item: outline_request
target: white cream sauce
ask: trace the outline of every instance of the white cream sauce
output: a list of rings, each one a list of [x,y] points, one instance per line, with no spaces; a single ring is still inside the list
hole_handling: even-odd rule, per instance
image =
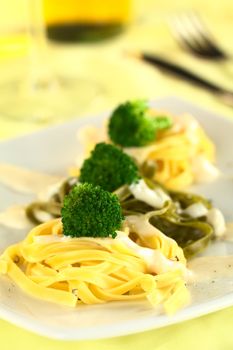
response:
[[[198,133],[200,126],[197,120],[191,115],[187,114],[184,114],[180,116],[175,116],[173,117],[174,121],[174,124],[171,130],[172,132],[176,133],[185,132],[187,137],[188,137],[189,142],[193,144],[193,145],[197,145],[199,142],[199,137]]]
[[[223,235],[226,229],[226,226],[224,217],[222,213],[219,209],[215,208],[212,208],[208,211],[207,216],[207,222],[214,228],[214,232],[217,237],[219,237]]]
[[[13,206],[8,208],[4,211],[0,213],[0,224],[16,229],[24,229],[32,226],[30,222],[26,216],[25,211],[25,207],[21,205],[15,205]]]
[[[184,272],[185,274],[186,269],[184,265],[182,263],[168,259],[158,250],[140,246],[130,239],[127,235],[120,233],[118,233],[117,239],[119,240],[124,244],[130,249],[134,251],[141,259],[145,261],[149,273],[154,273],[159,274],[178,269]]]
[[[229,241],[233,241],[233,222],[228,223],[226,225],[226,229],[222,237],[223,239],[224,240]]]
[[[192,217],[193,218],[198,218],[204,216],[206,216],[208,212],[208,210],[204,204],[199,202],[198,203],[194,203],[187,207],[186,209],[182,210],[182,213],[184,213]]]
[[[206,256],[198,257],[193,259],[188,262],[188,268],[193,272],[190,278],[190,282],[195,281],[204,281],[211,280],[214,278],[223,278],[229,275],[233,277],[233,256]]]
[[[170,241],[172,245],[173,243],[174,245],[174,240],[169,237],[165,235],[159,230],[149,223],[150,222],[146,219],[144,215],[140,216],[128,216],[126,222],[129,226],[131,231],[137,233],[142,236],[146,237],[150,237],[154,236],[159,237],[163,240]],[[156,270],[157,269],[161,271],[164,269],[169,272],[172,269],[177,269],[181,270],[185,273],[186,269],[184,265],[178,261],[173,261],[164,257],[164,255],[160,253],[163,257],[164,258],[161,257],[157,262],[155,257],[151,260],[150,261],[150,266],[156,266]],[[147,259],[151,259],[151,258],[152,257],[147,257]],[[153,256],[152,252],[151,254],[150,252],[151,256]],[[154,251],[153,248],[152,251]]]
[[[53,234],[51,235],[47,235],[35,236],[34,238],[34,242],[39,243],[45,243],[62,242],[68,242],[76,240],[78,240],[78,238],[74,238],[70,236],[61,235]]]
[[[198,155],[193,158],[192,165],[192,170],[194,177],[195,182],[209,182],[214,180],[220,175],[220,171],[207,159],[202,155]]]
[[[47,200],[59,187],[64,179],[59,176],[55,176],[30,170],[13,165],[7,164],[0,164],[0,183],[9,187],[19,192],[25,193],[36,194],[39,200]],[[25,206],[19,205],[15,205],[6,209],[2,212],[0,212],[0,224],[9,227],[17,229],[25,229],[29,227],[30,223],[25,214]]]
[[[209,301],[218,297],[225,296],[229,293],[233,293],[233,256],[209,256],[205,257],[198,257],[188,262],[188,269],[193,273],[189,277],[187,282],[187,286],[191,293],[193,303],[198,303],[202,302]]]
[[[215,235],[220,238],[224,233],[226,229],[226,226],[224,217],[222,213],[219,209],[215,208],[212,208],[208,210],[202,203],[194,203],[181,212],[189,215],[193,218],[197,218],[202,216],[206,216],[207,220],[208,223],[213,227]]]
[[[187,282],[187,286],[191,292],[192,298],[193,303],[198,303],[208,301],[212,299],[226,295],[233,292],[233,255],[225,255],[219,256],[209,256],[197,257],[189,261],[188,260],[187,268],[192,272],[188,276]],[[227,223],[225,233],[220,242],[229,241],[233,241],[233,222],[231,223]]]
[[[144,202],[150,205],[155,208],[159,208],[159,209],[163,207],[166,201],[170,200],[170,197],[160,188],[150,189],[147,185],[143,179],[142,179],[137,182],[130,185],[129,188],[131,192],[134,196],[135,198]]]
[[[59,188],[62,184],[64,180],[65,179],[61,179],[61,180],[50,185],[46,187],[41,191],[37,193],[38,197],[38,200],[45,201],[50,199],[52,195],[53,195],[58,192]]]
[[[190,160],[192,163],[192,170],[194,177],[194,181],[198,183],[206,182],[210,182],[216,179],[220,175],[220,171],[203,155],[197,155],[194,147],[194,152],[192,160]],[[183,115],[179,117],[178,116],[174,117],[174,124],[171,130],[175,133],[182,132],[180,131],[185,130],[186,135],[190,143],[196,146],[199,142],[199,123],[192,116],[188,115]],[[143,147],[139,147],[125,148],[124,151],[129,155],[135,158],[140,165],[147,159],[149,155],[153,150],[155,146],[153,145]]]
[[[58,176],[49,175],[44,173],[37,172],[13,165],[1,163],[0,166],[0,183],[1,183],[19,192],[26,193],[31,193],[36,194],[42,191],[46,188],[62,180],[62,177]]]

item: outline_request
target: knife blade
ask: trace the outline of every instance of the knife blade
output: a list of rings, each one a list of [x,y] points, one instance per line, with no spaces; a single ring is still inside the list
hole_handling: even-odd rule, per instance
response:
[[[135,55],[135,56],[150,64],[166,71],[175,75],[180,78],[184,79],[199,86],[204,89],[212,93],[216,96],[220,98],[223,102],[232,107],[233,107],[233,91],[228,90],[215,83],[208,80],[202,77],[188,69],[177,64],[167,60],[157,55],[146,53],[139,53]]]

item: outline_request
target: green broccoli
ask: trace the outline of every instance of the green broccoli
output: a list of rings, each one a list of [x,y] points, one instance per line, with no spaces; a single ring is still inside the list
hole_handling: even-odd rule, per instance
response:
[[[75,186],[71,191],[64,199],[63,206],[61,212],[62,216],[63,230],[64,235],[75,237],[109,237],[116,238],[116,230],[120,229],[122,223],[123,217],[120,203],[117,196],[104,190],[99,186],[93,186],[92,184],[84,183]]]
[[[172,123],[171,118],[164,116],[158,116],[154,117],[150,115],[150,111],[147,103],[143,100],[137,100],[135,101],[127,102],[118,106],[113,112],[111,116],[109,121],[108,130],[109,136],[113,143],[120,145],[124,147],[140,146],[144,146],[155,140],[157,131],[171,127]]]
[[[86,159],[81,167],[79,181],[82,183],[87,182],[92,184],[101,186],[105,190],[111,192],[115,190],[121,186],[125,184],[130,184],[136,181],[140,178],[138,168],[133,159],[116,146],[110,144],[102,143],[96,144],[96,145],[89,158]]]

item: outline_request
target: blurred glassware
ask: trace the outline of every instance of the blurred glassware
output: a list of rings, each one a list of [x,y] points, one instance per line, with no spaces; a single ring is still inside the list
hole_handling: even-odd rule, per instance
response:
[[[28,22],[26,28],[26,32],[28,36],[28,48],[29,52],[27,65],[24,77],[19,71],[21,67],[15,70],[12,75],[10,69],[4,72],[5,78],[1,75],[0,95],[1,93],[0,106],[0,112],[1,118],[4,117],[19,121],[26,120],[29,122],[44,123],[60,121],[76,115],[84,110],[87,105],[91,103],[98,94],[98,88],[91,80],[79,79],[77,77],[65,76],[57,76],[54,71],[53,67],[53,63],[50,58],[47,42],[44,17],[43,12],[43,0],[24,0],[25,11],[28,11]]]
[[[48,38],[54,40],[64,42],[73,42],[78,41],[87,42],[91,42],[109,38],[122,32],[126,27],[130,19],[132,0],[68,0],[64,1],[50,0],[44,0],[44,11],[47,28]]]

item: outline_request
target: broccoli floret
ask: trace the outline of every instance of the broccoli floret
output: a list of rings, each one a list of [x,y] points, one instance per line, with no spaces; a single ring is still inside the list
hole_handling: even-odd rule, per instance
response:
[[[113,143],[120,145],[124,147],[140,146],[144,146],[152,142],[156,139],[156,131],[164,129],[171,127],[172,123],[171,119],[165,116],[158,116],[154,117],[150,115],[150,111],[147,103],[143,100],[137,100],[135,101],[127,102],[118,106],[113,112],[111,116],[109,121],[108,130],[109,136]]]
[[[104,190],[112,192],[121,186],[125,184],[130,184],[136,181],[140,178],[138,168],[133,159],[116,146],[109,144],[103,143],[99,143],[91,153],[90,157],[85,160],[80,171],[80,175],[79,180],[82,183],[86,182],[101,186]]]
[[[120,229],[123,218],[124,219],[119,201],[117,196],[104,190],[99,186],[93,186],[92,184],[84,183],[75,186],[71,191],[64,199],[63,206],[61,212],[62,216],[63,230],[64,235],[75,237],[116,237],[116,230]]]

